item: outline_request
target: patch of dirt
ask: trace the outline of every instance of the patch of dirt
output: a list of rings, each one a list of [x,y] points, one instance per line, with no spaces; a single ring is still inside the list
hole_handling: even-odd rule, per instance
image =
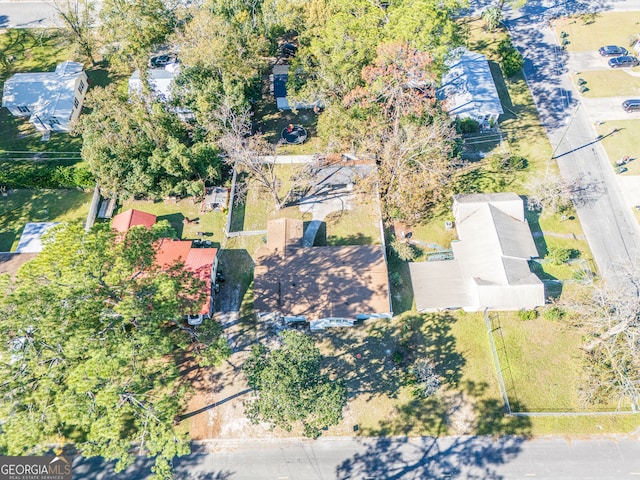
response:
[[[454,394],[448,395],[443,399],[443,403],[447,406],[448,414],[447,418],[450,435],[468,435],[473,433],[476,420],[476,416],[472,399],[462,392],[459,392]]]

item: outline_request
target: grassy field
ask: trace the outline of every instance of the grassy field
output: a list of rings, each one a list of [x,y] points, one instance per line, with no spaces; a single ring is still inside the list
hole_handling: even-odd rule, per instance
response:
[[[602,143],[612,164],[615,165],[615,162],[625,156],[629,156],[634,159],[625,165],[629,170],[623,175],[640,175],[640,138],[637,133],[640,126],[640,120],[619,120],[617,121],[608,121],[605,125],[596,126],[597,133],[601,135],[607,135],[603,138]],[[619,130],[614,135],[608,135],[613,128]]]
[[[474,433],[516,433],[526,435],[530,433],[521,420],[504,418],[487,341],[486,331],[479,317],[470,315],[456,317],[447,314],[429,315],[408,312],[391,320],[366,321],[364,325],[351,329],[337,329],[318,335],[318,341],[327,365],[336,377],[346,380],[349,398],[344,421],[338,426],[330,429],[328,434],[352,435],[354,424],[361,435],[436,435]],[[443,388],[433,396],[426,398],[413,396],[409,373],[411,363],[424,356],[431,358],[438,373],[442,377]]]
[[[358,192],[354,208],[331,213],[325,218],[325,226],[319,231],[318,238],[327,240],[319,240],[319,244],[333,245],[366,244],[380,244],[379,213],[378,203],[374,196]],[[231,231],[241,231],[266,230],[268,220],[284,217],[309,221],[312,217],[311,213],[301,211],[297,205],[276,209],[272,196],[262,187],[254,182],[249,181],[247,185],[246,202],[234,206],[232,217]],[[276,173],[280,181],[280,195],[284,196],[292,184],[291,177],[302,169],[303,165],[276,165]]]
[[[594,70],[581,72],[578,74],[571,74],[576,84],[580,78],[587,82],[585,86],[589,89],[581,94],[589,98],[593,98],[619,96],[640,96],[640,77],[630,75],[624,71],[619,69],[611,69],[609,70]],[[636,67],[631,71],[640,73],[640,67]]]
[[[577,412],[615,410],[616,402],[606,405],[585,405],[579,398],[580,387],[586,380],[583,368],[584,351],[580,349],[584,332],[561,321],[548,321],[541,317],[533,320],[521,321],[514,312],[502,312],[493,316],[494,335],[510,401],[521,411],[534,412],[558,412],[562,411]],[[609,417],[537,417],[532,420],[532,432],[538,434],[557,433],[561,432],[574,434],[628,432],[640,427],[640,417],[620,415]]]
[[[611,12],[598,14],[593,22],[587,25],[580,17],[556,20],[554,27],[558,36],[564,31],[569,34],[568,39],[570,43],[566,46],[568,51],[576,51],[595,50],[604,45],[617,45],[630,48],[632,38],[637,39],[638,27],[638,21],[637,16],[628,12]]]
[[[17,190],[5,197],[0,196],[0,251],[12,251],[16,247],[25,224],[29,222],[43,222],[84,221],[88,213],[92,193],[75,190]]]
[[[124,202],[116,213],[122,212],[132,208],[156,215],[158,221],[167,220],[176,231],[181,239],[198,239],[196,232],[204,232],[209,235],[202,237],[213,242],[214,246],[220,247],[224,240],[223,228],[226,220],[226,214],[219,211],[211,212],[200,212],[200,203],[194,203],[193,198],[187,198],[172,202],[145,200],[128,200]],[[192,220],[197,219],[197,223],[184,223],[185,218]]]

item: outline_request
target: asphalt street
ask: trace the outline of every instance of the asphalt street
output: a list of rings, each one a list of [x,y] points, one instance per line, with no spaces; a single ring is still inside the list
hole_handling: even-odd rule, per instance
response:
[[[47,2],[36,2],[14,1],[15,2],[0,1],[0,28],[33,28],[58,26],[59,22],[56,11],[52,4]]]
[[[579,180],[592,193],[579,198],[576,204],[576,210],[600,273],[610,285],[621,286],[618,273],[620,264],[627,264],[640,258],[640,230],[631,210],[625,203],[616,183],[613,170],[597,137],[594,127],[570,77],[570,67],[567,54],[557,46],[555,37],[546,20],[566,11],[580,11],[598,9],[610,10],[619,6],[625,9],[640,9],[640,1],[632,0],[617,2],[591,0],[587,2],[549,2],[531,1],[523,10],[509,13],[507,24],[515,44],[525,56],[525,73],[543,124],[553,147],[554,154],[563,177],[570,181]]]
[[[492,437],[398,438],[365,439],[355,438],[321,438],[317,440],[283,439],[278,440],[256,439],[221,441],[195,446],[196,452],[175,461],[174,468],[178,480],[259,480],[400,479],[518,479],[609,480],[632,479],[640,477],[640,443],[634,439],[619,437],[607,437],[585,440],[569,440],[557,437],[529,440],[519,437]],[[113,473],[113,464],[77,458],[74,462],[74,480],[146,480],[149,476],[150,461],[139,458],[135,465],[120,474]]]

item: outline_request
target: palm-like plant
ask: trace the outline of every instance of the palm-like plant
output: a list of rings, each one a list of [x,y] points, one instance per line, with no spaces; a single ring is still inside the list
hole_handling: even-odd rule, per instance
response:
[[[489,32],[494,32],[500,24],[503,18],[502,11],[499,7],[495,6],[490,6],[483,11],[482,15],[482,19],[485,21],[487,30]]]

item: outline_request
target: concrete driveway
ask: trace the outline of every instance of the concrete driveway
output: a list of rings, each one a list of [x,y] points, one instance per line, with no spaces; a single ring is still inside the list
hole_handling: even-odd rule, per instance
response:
[[[582,102],[585,110],[593,123],[620,120],[627,120],[640,119],[640,112],[629,113],[623,110],[622,105],[623,101],[633,97],[624,96],[626,97],[612,97],[590,98],[582,98]],[[636,97],[634,98],[640,98],[640,95]]]

